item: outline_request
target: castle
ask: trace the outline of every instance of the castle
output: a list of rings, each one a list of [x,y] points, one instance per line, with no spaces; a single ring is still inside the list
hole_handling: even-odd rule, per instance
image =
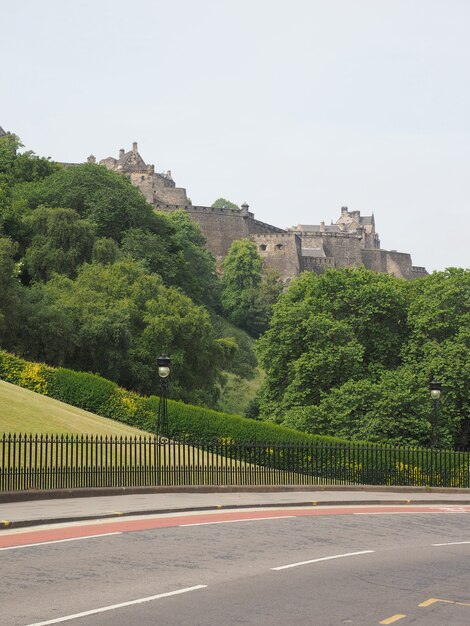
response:
[[[118,158],[109,157],[101,160],[98,164],[128,177],[133,184],[139,188],[149,203],[161,211],[185,210],[192,220],[199,225],[207,241],[207,247],[220,264],[235,240],[249,238],[255,243],[266,267],[276,269],[283,280],[287,281],[306,270],[321,273],[327,268],[356,267],[362,266],[380,273],[388,273],[406,279],[417,278],[428,274],[424,267],[413,267],[410,254],[380,249],[379,237],[375,230],[375,216],[361,216],[360,211],[349,211],[347,207],[342,207],[339,219],[333,224],[306,225],[302,224],[284,229],[256,220],[247,203],[242,204],[240,209],[196,206],[191,203],[184,188],[176,187],[170,171],[158,173],[153,165],[146,164],[139,153],[137,143],[133,143],[130,151],[120,150]],[[91,154],[86,162],[96,164],[96,158]],[[75,167],[78,163],[62,163],[66,167]],[[0,137],[8,134],[0,126]]]
[[[133,143],[130,151],[120,150],[118,158],[109,157],[100,161],[101,165],[127,176],[141,191],[149,203],[161,211],[185,210],[194,222],[199,225],[207,241],[207,247],[219,262],[225,257],[233,241],[247,237],[257,245],[258,251],[266,266],[276,269],[284,280],[288,280],[306,270],[322,273],[326,268],[355,267],[362,266],[380,273],[388,273],[406,279],[413,279],[427,274],[425,268],[412,266],[411,254],[381,249],[379,236],[375,229],[375,216],[361,216],[359,211],[349,211],[347,207],[342,207],[340,216],[335,223],[327,225],[323,222],[315,225],[302,224],[284,229],[256,220],[247,203],[242,204],[240,209],[197,206],[191,203],[184,188],[176,187],[170,171],[157,173],[154,166],[146,164],[139,153],[137,143]],[[96,162],[95,156],[89,156],[87,162]]]

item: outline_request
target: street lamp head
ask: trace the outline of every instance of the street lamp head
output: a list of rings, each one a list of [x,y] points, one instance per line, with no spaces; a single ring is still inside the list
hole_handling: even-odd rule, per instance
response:
[[[438,400],[440,397],[442,388],[442,384],[434,379],[430,381],[429,386],[431,397],[434,400]]]
[[[159,356],[157,359],[158,374],[160,378],[166,378],[169,376],[170,372],[171,359],[168,356],[164,355]]]

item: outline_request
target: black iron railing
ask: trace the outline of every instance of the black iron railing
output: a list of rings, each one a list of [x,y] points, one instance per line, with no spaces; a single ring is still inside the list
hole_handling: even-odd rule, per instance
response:
[[[370,444],[332,444],[320,442],[301,444],[239,444],[229,441],[168,440],[157,437],[119,437],[3,434],[0,438],[0,491],[12,491],[91,487],[114,487],[173,485],[395,485],[414,486],[470,487],[470,452],[419,449]]]

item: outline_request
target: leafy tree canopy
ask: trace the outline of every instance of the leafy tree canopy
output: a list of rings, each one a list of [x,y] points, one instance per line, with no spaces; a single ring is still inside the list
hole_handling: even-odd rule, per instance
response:
[[[91,222],[81,219],[77,212],[71,209],[38,207],[27,220],[31,230],[31,240],[24,257],[24,272],[33,280],[47,280],[55,273],[65,274],[70,277],[74,277],[79,266],[90,260],[95,239],[95,228]]]
[[[232,202],[231,201],[221,197],[214,201],[212,205],[211,204],[212,208],[223,208],[240,209],[240,207],[236,204]]]
[[[170,230],[166,221],[161,216],[157,216],[138,189],[131,184],[124,176],[109,171],[104,167],[94,164],[84,164],[78,166],[60,169],[44,179],[15,186],[13,193],[13,200],[16,205],[33,209],[41,205],[52,207],[65,207],[73,209],[83,218],[88,219],[97,225],[97,236],[110,237],[119,243],[125,230],[132,228],[143,228],[162,234],[169,234]]]
[[[28,289],[24,304],[23,317],[28,323],[21,337],[24,352],[30,358],[98,373],[117,382],[121,385],[145,393],[158,392],[155,358],[161,353],[170,353],[173,361],[171,395],[181,399],[196,399],[201,403],[213,403],[216,386],[226,355],[226,346],[220,344],[214,336],[209,315],[203,307],[196,306],[190,299],[174,288],[165,286],[157,275],[149,275],[143,265],[128,258],[104,266],[96,263],[81,266],[75,280],[57,274],[46,283],[37,283]]]
[[[433,375],[443,383],[444,391],[440,405],[438,436],[440,445],[469,445],[470,438],[470,271],[453,268],[410,282],[360,269],[329,270],[321,276],[306,272],[295,280],[275,307],[270,328],[259,342],[259,354],[267,375],[259,397],[261,416],[312,432],[379,441],[427,445],[431,440],[432,407],[427,384]]]
[[[252,343],[242,331],[224,321],[219,324],[221,281],[216,271],[215,260],[205,248],[205,238],[183,209],[169,214],[155,212],[142,195],[125,177],[93,164],[66,167],[35,156],[32,152],[19,153],[20,141],[14,134],[0,138],[0,344],[29,358],[89,371],[99,372],[123,385],[145,393],[157,391],[154,359],[159,352],[168,352],[173,357],[172,396],[214,406],[224,378],[223,369],[251,376],[256,363]]]

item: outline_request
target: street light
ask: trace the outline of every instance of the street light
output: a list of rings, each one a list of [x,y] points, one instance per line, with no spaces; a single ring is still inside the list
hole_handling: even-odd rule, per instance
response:
[[[168,423],[167,400],[169,384],[168,378],[170,373],[171,360],[167,355],[162,355],[157,358],[157,364],[160,387],[160,396],[157,420],[156,429],[157,435],[159,434],[164,437],[168,437]]]
[[[442,388],[442,384],[433,378],[429,384],[430,393],[433,404],[432,436],[432,440],[431,444],[433,448],[437,447],[438,439],[438,405],[441,394]]]

